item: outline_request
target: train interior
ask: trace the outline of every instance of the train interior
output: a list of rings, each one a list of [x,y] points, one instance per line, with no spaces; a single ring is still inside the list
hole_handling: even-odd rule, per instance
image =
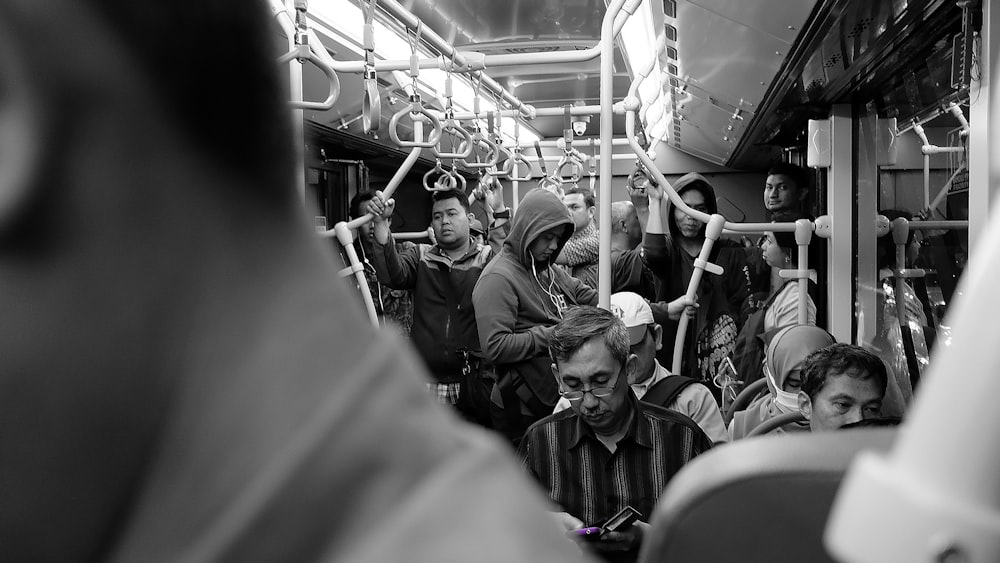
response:
[[[925,320],[918,341],[902,317],[900,334],[915,395],[913,410],[892,440],[879,434],[865,457],[854,450],[832,462],[839,467],[823,506],[836,505],[828,520],[823,512],[812,534],[824,534],[828,553],[847,561],[987,561],[1000,556],[1000,508],[996,451],[972,453],[949,437],[962,430],[1000,427],[989,401],[998,385],[989,380],[996,358],[968,365],[970,354],[996,347],[978,326],[994,298],[985,284],[994,272],[988,252],[1000,242],[991,220],[991,160],[1000,96],[989,75],[1000,38],[995,32],[1000,16],[988,0],[750,0],[507,0],[272,0],[277,40],[286,51],[295,117],[302,140],[300,189],[320,235],[329,239],[333,253],[349,241],[362,218],[349,216],[348,201],[361,190],[390,190],[397,202],[392,231],[423,237],[430,223],[431,194],[439,182],[473,186],[485,175],[501,179],[505,199],[516,214],[518,199],[535,186],[587,185],[598,194],[601,231],[607,230],[610,201],[627,200],[626,180],[640,164],[666,184],[691,171],[703,174],[717,190],[721,236],[744,241],[770,229],[796,231],[797,225],[769,226],[760,195],[768,168],[779,161],[806,166],[811,183],[805,244],[813,237],[823,238],[825,326],[839,341],[871,346],[878,337],[877,292],[883,280],[907,281],[918,296]],[[892,237],[897,254],[883,261],[879,256],[879,237]],[[869,533],[880,519],[895,519],[899,533]],[[910,262],[902,254],[912,231],[919,246]],[[607,304],[607,266],[601,265],[602,304]],[[959,375],[963,386],[978,397],[955,398]],[[885,210],[906,211],[912,220],[884,216]],[[969,406],[966,414],[948,410],[956,399]],[[728,500],[765,498],[767,490]],[[667,497],[689,502],[681,491],[671,490]],[[651,546],[643,557],[659,561]]]

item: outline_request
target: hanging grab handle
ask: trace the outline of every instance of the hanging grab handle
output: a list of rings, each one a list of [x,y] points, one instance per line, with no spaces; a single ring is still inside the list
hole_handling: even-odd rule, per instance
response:
[[[532,175],[533,169],[531,163],[523,155],[520,150],[516,148],[513,159],[514,163],[511,173],[510,178],[513,181],[519,182],[532,180]],[[521,165],[527,166],[527,171],[524,175],[520,175],[520,169]]]
[[[413,147],[426,148],[432,148],[437,145],[441,137],[442,129],[440,121],[433,113],[426,110],[421,103],[419,96],[412,96],[410,106],[394,114],[389,123],[389,134],[392,141],[400,147],[409,148]],[[433,128],[428,137],[427,141],[409,141],[400,139],[398,131],[399,119],[408,114],[417,115],[414,119],[418,119],[420,115],[431,122]]]
[[[330,84],[329,93],[325,101],[321,102],[295,101],[289,102],[292,108],[299,109],[323,111],[331,109],[340,95],[340,81],[331,65],[327,64],[322,57],[315,53],[308,42],[304,44],[298,44],[290,51],[278,58],[279,64],[285,64],[296,58],[299,62],[308,61],[321,70],[326,76]]]
[[[467,159],[472,155],[473,149],[473,135],[456,121],[454,119],[446,118],[442,126],[442,139],[445,133],[452,133],[461,136],[463,139],[459,146],[459,152],[443,152],[439,150],[440,145],[436,145],[432,150],[433,154],[438,158],[461,159]]]
[[[558,162],[554,171],[555,180],[562,184],[575,183],[579,181],[582,175],[583,166],[581,162],[568,151]],[[563,169],[567,166],[571,167],[569,176],[563,176]]]
[[[462,164],[471,169],[484,169],[496,166],[499,160],[500,152],[499,147],[487,137],[476,131],[472,136],[472,143],[469,144],[472,148],[472,152],[477,158],[477,162],[469,162],[465,159],[461,160]],[[478,162],[479,155],[478,150],[478,146],[486,146],[488,149],[485,162]]]

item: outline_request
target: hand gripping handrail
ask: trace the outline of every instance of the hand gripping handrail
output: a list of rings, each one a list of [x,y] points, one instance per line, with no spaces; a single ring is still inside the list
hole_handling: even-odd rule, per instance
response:
[[[686,297],[692,301],[696,300],[703,272],[707,269],[720,276],[723,272],[722,267],[707,262],[714,244],[719,237],[726,222],[724,216],[717,214],[712,214],[707,224],[705,238],[699,256],[694,262],[694,268],[687,288]],[[674,346],[672,362],[672,372],[680,375],[688,323],[690,317],[686,314],[682,314],[679,320]]]
[[[438,158],[460,159],[463,160],[471,156],[473,149],[473,136],[469,131],[462,127],[456,120],[446,117],[442,127],[442,140],[445,133],[451,133],[463,137],[459,147],[459,152],[443,152],[439,150],[440,144],[434,146],[432,149],[433,154]],[[463,151],[461,147],[465,147]]]
[[[342,221],[335,224],[333,229],[319,233],[324,237],[336,237],[345,250],[350,264],[348,271],[356,276],[365,306],[373,325],[378,329],[379,325],[373,299],[364,274],[364,269],[353,246],[353,231],[375,218],[370,212],[362,216],[347,222]],[[408,174],[419,157],[421,152],[421,147],[414,147],[389,182],[383,192],[383,199],[388,200]],[[420,120],[414,122],[414,138],[419,140],[422,136],[423,124]]]
[[[394,114],[389,123],[389,132],[391,140],[399,146],[406,148],[433,148],[440,140],[442,132],[442,126],[439,120],[433,113],[428,111],[423,107],[419,95],[413,95],[410,99],[411,102],[409,107],[405,108]],[[431,122],[433,129],[428,137],[427,141],[420,141],[416,140],[408,141],[400,139],[398,132],[398,128],[399,120],[404,116],[409,114],[422,116]],[[417,118],[413,118],[415,124],[418,120]]]

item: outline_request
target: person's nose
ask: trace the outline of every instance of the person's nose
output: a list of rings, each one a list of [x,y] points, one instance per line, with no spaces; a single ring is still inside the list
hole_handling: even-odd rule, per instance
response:
[[[597,407],[599,403],[598,399],[597,399],[589,389],[584,395],[581,401],[581,405],[584,409],[591,410]]]
[[[557,249],[558,245],[558,239],[554,238],[550,241],[550,242],[548,246],[550,250],[554,251]]]

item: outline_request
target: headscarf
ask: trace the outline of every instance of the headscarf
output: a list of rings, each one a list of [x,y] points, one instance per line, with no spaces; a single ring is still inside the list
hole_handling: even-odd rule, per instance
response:
[[[836,339],[824,329],[810,325],[791,325],[779,329],[769,340],[765,357],[764,368],[769,394],[755,400],[746,409],[735,414],[733,424],[733,439],[745,437],[751,430],[765,421],[785,413],[797,411],[797,393],[786,392],[782,389],[790,374],[801,369],[802,362],[811,353],[835,343]]]

